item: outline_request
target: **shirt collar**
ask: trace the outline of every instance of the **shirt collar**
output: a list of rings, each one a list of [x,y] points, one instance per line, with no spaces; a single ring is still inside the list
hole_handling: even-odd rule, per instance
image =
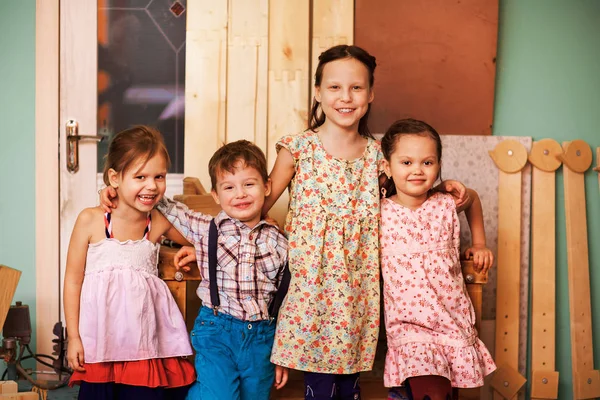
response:
[[[274,226],[261,219],[255,227],[251,229],[245,224],[241,222],[237,219],[233,218],[228,215],[223,211],[220,211],[215,218],[215,223],[219,228],[223,222],[229,221],[234,224],[242,230],[250,232],[256,230],[261,230],[263,225],[270,226]]]

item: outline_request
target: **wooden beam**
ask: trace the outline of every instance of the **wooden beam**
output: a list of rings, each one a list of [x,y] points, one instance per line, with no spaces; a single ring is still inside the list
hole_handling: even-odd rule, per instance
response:
[[[227,72],[226,141],[230,142],[241,139],[245,139],[253,142],[266,152],[267,146],[267,87],[268,65],[268,34],[269,24],[268,20],[269,8],[268,0],[229,0],[228,48],[227,63]]]
[[[311,53],[310,96],[311,106],[314,95],[314,77],[318,63],[318,57],[324,51],[333,46],[341,44],[353,44],[354,40],[354,0],[313,0],[312,25],[312,46]]]
[[[562,166],[557,156],[563,152],[559,143],[549,138],[534,142],[528,159],[533,166],[532,177],[531,252],[532,309],[531,364],[532,375],[531,388],[531,399],[558,399],[558,374],[555,370],[555,347],[556,305],[555,288],[556,284],[555,235],[556,216],[555,211],[555,170]]]
[[[584,172],[591,166],[592,158],[592,153],[588,144],[581,140],[563,143],[563,153],[558,157],[564,163],[563,173],[566,223],[570,321],[571,351],[573,382],[573,398],[577,400],[600,397],[600,372],[594,369],[592,323],[588,244]]]
[[[184,172],[186,176],[198,177],[206,188],[211,186],[208,171],[208,161],[221,144],[225,142],[225,132],[227,53],[227,1],[196,0],[187,4],[186,50],[185,122],[185,139]]]
[[[494,399],[509,399],[514,397],[525,383],[525,379],[518,373],[519,333],[519,312],[521,249],[521,196],[522,176],[521,171],[527,162],[527,152],[522,144],[513,140],[505,140],[497,145],[490,155],[499,169],[498,233],[496,322],[495,360],[499,368],[492,380],[491,385],[495,390]]]

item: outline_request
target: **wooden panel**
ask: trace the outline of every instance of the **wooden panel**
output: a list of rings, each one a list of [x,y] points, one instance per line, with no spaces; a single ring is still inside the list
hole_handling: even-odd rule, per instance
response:
[[[556,399],[558,394],[558,374],[555,370],[555,311],[556,307],[555,292],[556,261],[555,256],[555,170],[560,167],[561,163],[555,156],[563,151],[558,143],[550,139],[534,142],[529,158],[534,167],[532,173],[532,213],[531,256],[532,306],[531,367],[533,378],[531,383],[533,399]]]
[[[516,370],[518,366],[519,332],[519,314],[520,250],[520,224],[521,202],[520,197],[521,173],[507,174],[501,171],[499,179],[498,230],[497,279],[497,309],[496,346],[495,360],[498,365],[506,363]]]
[[[309,80],[309,0],[286,1],[271,0],[269,4],[269,77],[268,124],[268,140],[267,157],[269,168],[273,165],[276,155],[274,146],[277,140],[284,135],[299,132],[307,127]]]
[[[36,132],[35,143],[36,148],[35,163],[36,174],[35,181],[36,199],[44,199],[35,202],[36,292],[36,319],[35,323],[36,351],[41,354],[52,354],[53,325],[60,319],[59,300],[59,259],[60,239],[56,232],[59,219],[59,171],[56,167],[59,162],[59,144],[56,137],[56,130],[59,125],[59,99],[57,95],[59,90],[59,0],[36,0],[36,84],[35,107],[36,118],[35,127]]]
[[[186,132],[203,132],[203,134],[185,134],[184,170],[186,175],[198,177],[206,188],[211,186],[207,167],[209,159],[225,139],[226,75],[227,17],[227,1],[196,0],[188,4],[186,12],[187,16],[186,43],[185,128]]]
[[[241,139],[246,139],[253,142],[266,152],[267,144],[267,134],[266,130],[267,116],[267,83],[268,61],[268,0],[229,0],[228,48],[227,63],[227,70],[226,143]]]
[[[519,373],[519,329],[521,242],[521,211],[522,175],[521,171],[527,162],[527,152],[522,144],[514,140],[505,140],[497,145],[494,150],[489,153],[499,170],[498,191],[498,232],[496,304],[497,312],[496,318],[495,361],[499,367],[494,375],[490,384],[494,389],[494,399],[509,399],[516,395],[525,383],[525,379]]]
[[[3,326],[9,309],[20,278],[21,272],[3,265],[0,265],[0,330]]]
[[[267,126],[268,138],[266,153],[269,171],[271,169],[276,158],[275,143],[284,135],[297,133],[307,128],[309,96],[310,72],[309,62],[310,58],[309,47],[309,0],[286,1],[282,0],[270,0],[269,7],[269,43],[268,104],[267,108],[268,118]],[[269,216],[277,220],[282,226],[287,211],[289,198],[286,190],[269,212]]]
[[[375,75],[375,99],[369,123],[373,133],[383,132],[394,120],[409,116],[427,121],[442,134],[479,134],[490,135],[493,118],[496,49],[498,30],[498,0],[464,0],[460,1],[432,0],[379,0],[375,4],[369,0],[356,0],[355,35],[355,44],[364,48],[377,58],[378,66]]]
[[[598,387],[597,371],[593,371],[593,344],[588,244],[584,172],[591,164],[591,151],[588,145],[579,141],[563,143],[564,154],[561,158],[564,164],[563,171],[566,223],[569,295],[570,328],[574,399],[588,398],[589,391],[585,382],[593,377],[594,387]],[[587,151],[582,151],[581,146],[587,146]],[[600,396],[599,390],[592,397]],[[584,155],[586,160],[580,161]]]
[[[318,56],[324,51],[333,46],[341,44],[353,44],[354,26],[354,0],[313,0],[312,23],[312,45],[310,83],[310,101],[312,105],[314,94],[314,79],[316,68],[318,64]]]

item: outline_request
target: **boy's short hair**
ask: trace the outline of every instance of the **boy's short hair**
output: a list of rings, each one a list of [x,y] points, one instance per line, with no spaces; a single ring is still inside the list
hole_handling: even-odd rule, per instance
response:
[[[266,158],[262,150],[253,143],[247,140],[239,140],[224,145],[216,151],[209,161],[209,173],[211,180],[212,190],[216,190],[217,179],[217,175],[221,172],[225,171],[234,174],[236,165],[239,161],[243,162],[245,167],[251,167],[258,171],[265,183],[268,181],[268,175]]]

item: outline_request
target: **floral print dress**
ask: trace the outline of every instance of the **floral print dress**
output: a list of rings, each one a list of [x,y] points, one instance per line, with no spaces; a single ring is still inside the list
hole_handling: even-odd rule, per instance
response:
[[[435,193],[416,210],[411,210],[389,199],[381,200],[381,242],[384,308],[388,348],[384,374],[384,386],[389,387],[401,386],[407,378],[426,375],[439,375],[449,379],[453,387],[462,388],[478,387],[483,385],[483,377],[494,371],[496,367],[490,353],[476,335],[474,310],[466,289],[459,259],[460,226],[453,198],[449,194]]]
[[[382,156],[379,143],[370,138],[362,157],[352,161],[337,159],[326,152],[315,132],[307,131],[300,134],[283,137],[277,144],[278,151],[283,147],[289,150],[295,160],[295,175],[290,185],[290,204],[285,227],[289,241],[289,263],[291,278],[289,290],[280,310],[271,361],[276,364],[299,370],[323,373],[348,374],[372,369],[378,335],[380,315],[379,258],[379,201],[378,178]]]

